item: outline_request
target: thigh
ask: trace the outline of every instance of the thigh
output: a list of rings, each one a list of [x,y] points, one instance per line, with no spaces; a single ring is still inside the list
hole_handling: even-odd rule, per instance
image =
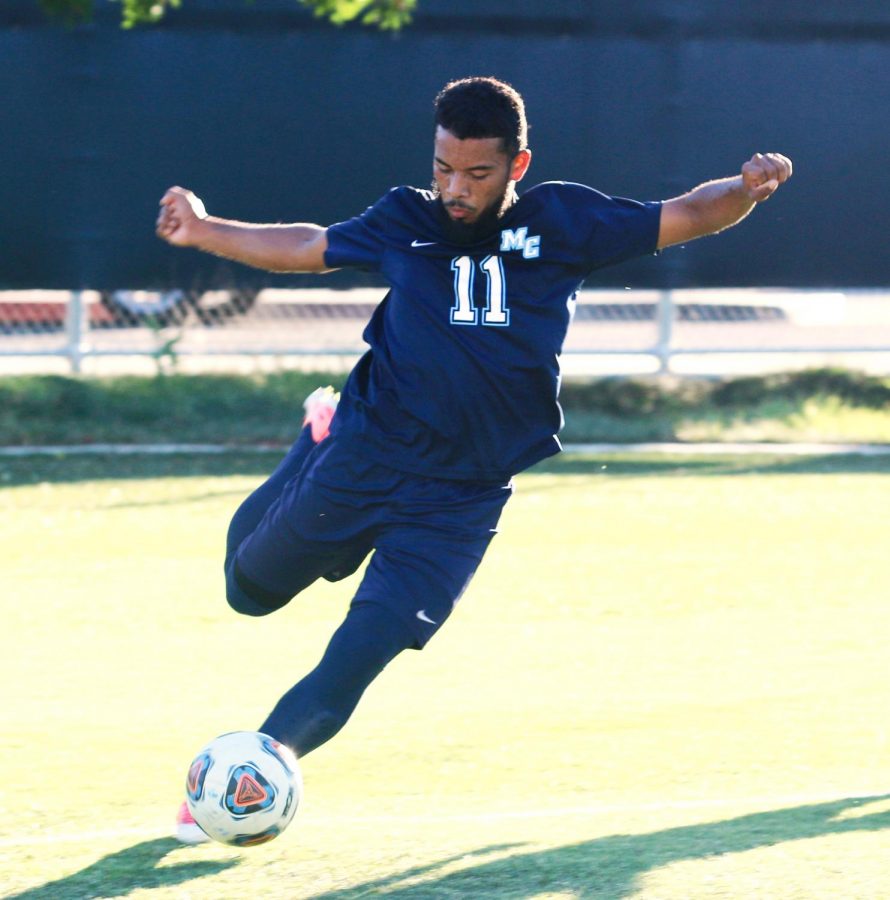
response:
[[[293,445],[270,476],[244,500],[236,511],[230,523],[227,535],[226,554],[226,568],[231,558],[240,545],[257,527],[269,509],[280,496],[288,483],[298,476],[303,466],[316,447],[308,427],[304,427]]]
[[[360,531],[356,534],[331,540],[317,540],[303,536],[292,528],[281,500],[275,502],[252,533],[241,543],[233,559],[243,582],[256,587],[254,592],[264,594],[281,606],[321,577],[328,577],[334,580],[355,570],[371,550],[371,539]]]
[[[335,580],[355,570],[371,550],[375,534],[398,473],[365,471],[346,448],[338,448],[334,438],[328,438],[313,451],[297,475],[286,483],[253,530],[238,545],[234,555],[241,578],[280,602],[294,596],[321,576]]]
[[[389,524],[381,529],[375,542],[375,551],[353,602],[373,602],[387,607],[406,623],[414,634],[416,649],[421,649],[448,618],[472,579],[496,531],[501,512],[511,493],[509,486],[482,487],[456,482],[452,484],[424,486],[399,505]],[[434,491],[439,491],[439,501],[434,500]]]

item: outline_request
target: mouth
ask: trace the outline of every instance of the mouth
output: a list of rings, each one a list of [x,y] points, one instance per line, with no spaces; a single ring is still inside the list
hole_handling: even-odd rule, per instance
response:
[[[471,217],[474,213],[474,209],[456,202],[452,202],[444,204],[447,211],[450,217],[455,220],[465,220]]]

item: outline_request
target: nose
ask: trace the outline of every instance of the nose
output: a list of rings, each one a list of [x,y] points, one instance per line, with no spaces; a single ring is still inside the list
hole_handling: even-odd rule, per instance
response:
[[[467,197],[469,194],[469,182],[466,176],[459,173],[453,173],[448,177],[447,188],[449,196],[454,199]]]

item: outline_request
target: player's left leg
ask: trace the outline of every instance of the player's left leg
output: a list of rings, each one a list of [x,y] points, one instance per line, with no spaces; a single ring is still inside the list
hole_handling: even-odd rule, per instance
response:
[[[391,660],[403,650],[416,644],[415,633],[386,608],[376,604],[357,603],[351,606],[344,621],[336,631],[318,665],[279,700],[275,708],[258,730],[281,741],[303,756],[333,737],[350,717],[366,688]],[[180,842],[188,844],[203,843],[210,840],[193,818],[187,804],[184,800],[177,813],[175,835]]]
[[[301,431],[291,448],[267,480],[244,500],[232,518],[228,531],[225,564],[227,580],[233,577],[234,557],[239,547],[256,529],[270,508],[278,499],[287,484],[295,479],[312,452],[329,434],[329,428],[340,396],[331,387],[316,389],[304,403],[305,414]],[[184,800],[177,811],[174,834],[181,843],[196,844],[210,840],[199,827],[192,816],[187,804]],[[253,601],[243,596],[241,601],[253,610]],[[229,593],[242,591],[238,587],[229,589]],[[348,569],[348,562],[341,568]]]
[[[344,621],[333,635],[319,664],[279,700],[273,711],[259,729],[290,747],[301,757],[327,741],[339,731],[350,717],[366,688],[395,656],[415,643],[414,634],[401,620],[384,607],[368,603],[352,604]]]
[[[389,662],[404,649],[421,649],[447,619],[475,572],[493,536],[501,510],[510,495],[509,487],[436,481],[397,474],[393,482],[393,495],[397,498],[388,513],[390,525],[381,529],[375,541],[377,547],[347,616],[331,640],[319,665],[281,698],[270,716],[259,729],[292,748],[301,757],[330,739],[343,727],[366,689]]]
[[[421,649],[446,620],[474,574],[496,530],[499,515],[511,492],[510,485],[486,485],[425,479],[389,471],[370,464],[359,481],[367,489],[373,482],[387,506],[370,518],[381,521],[374,542],[377,547],[344,622],[335,632],[319,664],[280,699],[260,729],[293,749],[301,757],[332,738],[345,725],[368,686],[403,649]],[[190,841],[189,830],[200,831],[195,824],[176,827],[181,840]],[[360,540],[353,545],[363,554],[366,550]]]

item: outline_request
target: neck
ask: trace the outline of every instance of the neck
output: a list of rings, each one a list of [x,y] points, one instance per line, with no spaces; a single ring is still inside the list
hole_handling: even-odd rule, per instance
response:
[[[518,199],[515,189],[515,184],[510,181],[501,200],[481,214],[477,220],[471,223],[453,220],[448,214],[438,194],[436,198],[437,208],[441,226],[449,242],[459,245],[467,246],[483,242],[498,230],[501,219]]]

